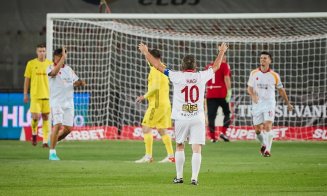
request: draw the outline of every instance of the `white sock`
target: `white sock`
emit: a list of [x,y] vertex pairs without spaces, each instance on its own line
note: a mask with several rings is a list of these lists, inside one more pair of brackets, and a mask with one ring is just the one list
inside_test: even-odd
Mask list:
[[266,150],[270,152],[271,150],[273,138],[274,136],[271,130],[270,131],[266,133],[267,139],[267,143],[266,148],[267,146]]
[[264,145],[267,146],[268,144],[268,133],[265,131],[260,132],[263,134],[264,141]]
[[176,151],[175,154],[175,160],[176,170],[177,176],[176,176],[179,180],[179,178],[183,178],[183,168],[185,160],[185,155],[184,151]]
[[56,154],[56,150],[54,149],[50,149],[50,154]]
[[202,157],[200,153],[193,153],[192,158],[192,180],[196,180],[198,179],[198,175],[200,170],[201,162]]
[[260,141],[261,145],[266,145],[265,140],[265,135],[262,131],[258,134],[256,134],[258,140]]

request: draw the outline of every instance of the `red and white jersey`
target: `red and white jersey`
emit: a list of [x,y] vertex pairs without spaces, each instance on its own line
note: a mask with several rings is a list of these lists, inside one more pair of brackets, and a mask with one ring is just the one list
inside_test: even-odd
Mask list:
[[179,120],[191,120],[195,118],[204,118],[204,97],[206,85],[207,81],[211,79],[214,75],[213,69],[209,68],[208,70],[197,72],[192,71],[194,70],[188,70],[183,72],[179,71],[173,71],[166,69],[164,73],[168,76],[174,87],[173,94],[173,102],[172,115],[172,119]]
[[[57,75],[53,77],[49,76],[50,98],[50,106],[53,107],[60,106],[64,108],[74,108],[74,100],[73,102],[74,94],[74,88],[73,84],[79,79],[77,75],[75,73],[69,66],[65,65],[60,70]],[[47,71],[47,75],[51,72],[55,65],[51,65]]]
[[281,82],[279,74],[270,69],[269,69],[265,72],[261,72],[263,71],[259,68],[252,71],[248,82],[248,86],[252,87],[257,95],[259,99],[259,103],[268,101],[275,102],[275,87],[279,88],[283,88],[283,86]]

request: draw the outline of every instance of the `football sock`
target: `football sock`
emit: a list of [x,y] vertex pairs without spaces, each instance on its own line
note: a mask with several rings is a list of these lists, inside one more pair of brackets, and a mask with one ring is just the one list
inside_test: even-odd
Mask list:
[[265,134],[262,132],[258,133],[260,134],[256,134],[258,140],[260,141],[261,145],[266,145],[265,140]]
[[43,136],[43,143],[47,143],[48,142],[49,128],[49,121],[47,120],[43,120],[42,128]]
[[226,135],[227,127],[222,127],[221,129],[221,133],[225,135]]
[[177,176],[176,176],[179,180],[179,178],[183,178],[183,168],[185,160],[185,155],[184,151],[176,151],[175,154],[175,158],[176,172]]
[[215,136],[215,132],[209,132],[209,135],[212,140],[216,140]]
[[174,154],[172,144],[171,137],[167,134],[166,134],[162,136],[162,140],[165,145],[167,153],[170,157],[173,157]]
[[49,153],[52,154],[56,154],[56,150],[54,149],[50,149]]
[[147,133],[145,134],[144,135],[145,150],[145,154],[149,156],[150,157],[152,157],[152,152],[153,142],[153,138],[152,133]]
[[274,135],[273,135],[272,131],[270,131],[266,133],[267,137],[267,149],[266,150],[270,152],[271,150],[273,139]]
[[198,175],[200,170],[201,162],[202,157],[200,153],[193,153],[192,158],[192,178],[190,178],[196,180],[198,179]]
[[36,120],[32,119],[31,123],[32,135],[37,135],[38,121],[39,120]]

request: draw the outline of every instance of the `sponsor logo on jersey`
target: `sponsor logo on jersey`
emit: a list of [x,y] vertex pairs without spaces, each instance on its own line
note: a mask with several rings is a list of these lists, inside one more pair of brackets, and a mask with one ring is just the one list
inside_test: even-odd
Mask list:
[[197,104],[193,104],[187,103],[189,104],[183,104],[182,109],[182,111],[192,113],[195,111],[198,111],[198,105]]

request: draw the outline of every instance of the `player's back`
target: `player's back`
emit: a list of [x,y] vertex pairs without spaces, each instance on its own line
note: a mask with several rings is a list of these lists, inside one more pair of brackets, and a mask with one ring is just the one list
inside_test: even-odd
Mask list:
[[167,77],[168,76],[166,76],[156,69],[154,67],[150,66],[150,70],[148,78],[148,92],[154,90],[153,88],[157,88],[158,90],[150,96],[149,96],[148,100],[150,105],[153,104],[157,104],[155,105],[166,107],[166,105],[170,105],[169,94],[169,81]]
[[212,68],[205,71],[196,72],[190,71],[179,72],[169,71],[169,77],[172,82],[174,86],[173,101],[173,107],[172,118],[175,119],[185,120],[189,120],[200,117],[200,118],[204,117],[204,107],[203,109],[204,102],[204,98],[205,88],[207,81],[213,77],[213,72]]

